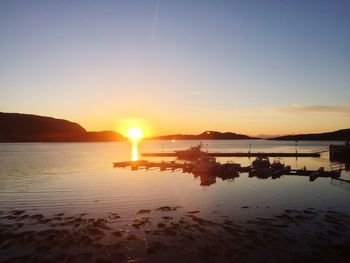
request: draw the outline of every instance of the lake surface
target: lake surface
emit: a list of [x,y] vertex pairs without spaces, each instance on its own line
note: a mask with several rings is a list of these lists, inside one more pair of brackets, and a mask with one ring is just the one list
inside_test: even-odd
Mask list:
[[[284,176],[276,180],[268,179],[248,178],[248,174],[241,174],[239,178],[224,181],[219,178],[209,186],[201,186],[200,178],[196,178],[192,175],[180,171],[136,170],[113,168],[112,162],[130,160],[132,148],[130,142],[115,142],[111,143],[12,143],[0,144],[0,211],[7,211],[21,209],[31,213],[40,213],[48,215],[61,212],[72,214],[83,212],[93,215],[102,215],[116,210],[124,221],[142,209],[155,209],[161,206],[180,206],[189,211],[200,210],[202,214],[212,214],[218,212],[238,218],[266,215],[279,212],[285,209],[302,209],[311,207],[317,209],[333,209],[347,214],[350,210],[350,187],[327,178],[320,178],[310,183],[308,177]],[[326,148],[331,142],[293,142],[254,140],[226,141],[203,141],[209,151],[229,152],[236,151],[245,152],[249,150],[256,152],[295,152],[309,152]],[[196,145],[200,141],[142,141],[138,146],[138,152],[168,152]],[[305,167],[312,169],[317,169],[322,166],[330,170],[328,154],[324,153],[320,158],[284,158],[285,163],[295,168]],[[249,166],[254,159],[242,158],[218,158],[220,162],[233,161]],[[350,179],[350,172],[342,171],[342,178]],[[161,161],[161,157],[148,160]],[[243,205],[251,209],[242,209]]]

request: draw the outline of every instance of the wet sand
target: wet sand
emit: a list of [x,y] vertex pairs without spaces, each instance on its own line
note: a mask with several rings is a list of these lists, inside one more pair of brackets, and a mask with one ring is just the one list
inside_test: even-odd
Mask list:
[[[35,214],[22,210],[0,211],[0,262],[349,262],[350,252],[350,215],[332,210],[316,210],[312,208],[307,208],[300,210],[287,210],[270,217],[257,217],[247,220],[240,220],[212,211],[216,216],[215,220],[201,215],[201,211],[193,210],[188,211],[184,208],[179,206],[164,206],[154,209],[144,209],[136,212],[133,218],[124,219],[119,216],[117,211],[100,218],[93,217],[87,213],[72,215],[61,213],[50,216],[45,216],[39,213]],[[242,209],[251,209],[245,205]]]

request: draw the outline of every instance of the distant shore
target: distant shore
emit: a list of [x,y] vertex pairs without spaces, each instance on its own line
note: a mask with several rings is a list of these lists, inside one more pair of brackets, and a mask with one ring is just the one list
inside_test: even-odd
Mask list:
[[[0,112],[0,142],[106,142],[123,141],[128,140],[124,136],[114,131],[88,131],[77,123],[62,119],[57,119],[50,117],[27,114],[11,113],[4,113]],[[233,132],[221,132],[209,130],[197,135],[187,134],[179,134],[159,136],[154,136],[150,138],[144,138],[147,140],[244,140],[263,139]],[[350,129],[343,129],[338,131],[313,134],[304,134],[281,136],[273,138],[267,140],[295,141],[342,141],[350,139]]]

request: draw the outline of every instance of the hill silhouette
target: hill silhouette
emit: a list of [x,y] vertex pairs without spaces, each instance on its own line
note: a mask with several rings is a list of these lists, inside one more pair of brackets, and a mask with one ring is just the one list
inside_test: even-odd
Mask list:
[[123,136],[113,131],[91,132],[86,131],[83,127],[76,123],[67,120],[29,114],[9,113],[4,113],[0,112],[0,142],[76,142],[113,141],[124,140]]
[[[126,139],[120,134],[113,131],[88,131],[78,124],[67,120],[29,114],[9,113],[4,113],[0,112],[0,142],[98,142],[121,141]],[[230,132],[206,131],[198,135],[184,134],[177,134],[171,135],[157,136],[147,139],[162,140],[238,140],[259,139],[245,135]],[[342,141],[350,139],[350,129],[344,129],[336,131],[321,133],[278,136],[270,140],[295,140],[326,141]]]
[[337,131],[321,133],[307,134],[289,135],[276,137],[271,139],[272,140],[299,140],[320,141],[342,141],[350,139],[350,129],[344,129],[340,130],[337,130]]
[[238,134],[230,132],[226,132],[222,133],[217,131],[206,131],[202,133],[197,135],[189,135],[181,134],[169,135],[152,137],[151,139],[160,140],[212,140],[235,140],[254,139],[258,139],[256,138],[250,137],[246,135]]

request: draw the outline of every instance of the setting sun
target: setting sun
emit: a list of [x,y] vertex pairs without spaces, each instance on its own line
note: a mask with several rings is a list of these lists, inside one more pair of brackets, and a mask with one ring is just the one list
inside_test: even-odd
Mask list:
[[128,128],[127,135],[130,139],[131,139],[135,140],[143,138],[143,133],[141,129],[137,127],[133,127],[129,129]]

